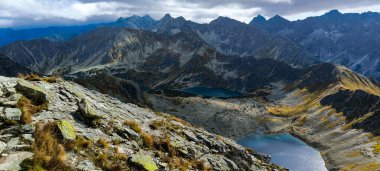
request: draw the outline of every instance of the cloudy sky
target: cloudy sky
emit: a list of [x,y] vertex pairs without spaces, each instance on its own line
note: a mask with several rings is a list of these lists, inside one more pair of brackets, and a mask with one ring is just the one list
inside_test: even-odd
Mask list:
[[124,17],[132,15],[149,15],[156,19],[160,18],[166,13],[170,13],[173,17],[183,16],[187,19],[202,23],[208,22],[220,16],[225,16],[245,22],[249,22],[256,15],[261,14],[266,17],[271,17],[277,14],[291,20],[302,19],[311,16],[320,15],[332,9],[338,9],[343,12],[360,12],[373,11],[380,12],[380,0],[237,0],[233,1],[229,0],[0,0],[0,27],[12,27],[16,28],[27,27],[39,27],[57,25],[67,25],[113,21],[119,17]]

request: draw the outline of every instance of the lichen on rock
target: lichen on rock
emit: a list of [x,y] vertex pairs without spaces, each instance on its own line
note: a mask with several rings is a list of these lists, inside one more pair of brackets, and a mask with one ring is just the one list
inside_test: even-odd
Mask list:
[[140,166],[146,170],[149,171],[153,171],[158,170],[158,168],[156,164],[153,160],[151,156],[149,155],[141,154],[137,154],[133,156],[132,155],[131,162],[132,162]]
[[74,140],[76,139],[76,135],[74,127],[66,120],[62,119],[64,120],[60,120],[57,124],[60,131],[64,139],[69,140]]

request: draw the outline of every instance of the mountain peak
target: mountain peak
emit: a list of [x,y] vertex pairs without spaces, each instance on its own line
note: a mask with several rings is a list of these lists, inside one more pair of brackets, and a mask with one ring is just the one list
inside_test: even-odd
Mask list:
[[257,15],[257,16],[253,18],[251,22],[248,24],[253,25],[260,25],[266,23],[267,19],[266,21],[266,18],[261,15]]
[[338,16],[343,14],[339,11],[340,10],[335,9],[333,10],[332,10],[326,13],[325,16]]
[[225,23],[235,23],[239,22],[239,21],[232,19],[228,17],[219,16],[218,18],[210,22],[210,24]]
[[162,21],[170,20],[174,18],[168,13],[166,14],[165,14],[163,18],[159,19]]
[[278,24],[283,24],[290,23],[290,21],[284,18],[279,15],[276,15],[274,16],[267,21],[273,23]]
[[288,20],[279,15],[276,15],[274,16],[268,20],[275,20],[288,21]]

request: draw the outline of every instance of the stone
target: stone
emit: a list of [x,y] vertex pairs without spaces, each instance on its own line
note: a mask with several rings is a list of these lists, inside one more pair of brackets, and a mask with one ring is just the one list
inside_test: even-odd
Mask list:
[[32,124],[23,124],[25,125],[21,125],[20,130],[21,133],[26,134],[33,134],[35,130],[35,126]]
[[8,101],[0,103],[5,106],[12,107],[16,107],[16,106],[18,102],[19,101]]
[[99,114],[94,108],[90,101],[84,98],[82,98],[80,102],[78,104],[78,110],[85,118],[96,119],[100,118],[104,118],[104,115]]
[[6,149],[7,145],[7,144],[2,141],[0,141],[0,154]]
[[1,98],[4,94],[5,93],[1,90],[3,89],[0,89],[0,96]]
[[7,149],[11,150],[15,148],[20,142],[20,138],[18,137],[10,139],[8,143],[7,144]]
[[158,168],[156,164],[153,160],[151,156],[149,155],[140,154],[136,154],[132,156],[131,161],[132,162],[137,165],[141,166],[143,168],[148,171],[153,171],[158,170]]
[[33,99],[37,104],[41,104],[47,101],[47,97],[46,90],[43,89],[43,88],[36,86],[35,86],[29,82],[23,79],[19,79],[16,86],[17,91],[21,92],[23,95],[30,99]]
[[66,120],[62,119],[64,120],[60,120],[57,125],[58,125],[59,131],[60,129],[61,134],[65,140],[74,140],[76,139],[76,135],[74,127]]
[[131,138],[135,140],[140,140],[140,135],[128,127],[118,127],[118,133],[117,131],[118,135],[119,135],[124,138],[128,139]]
[[10,101],[19,101],[19,99],[24,95],[20,94],[17,93],[12,95],[8,98]]
[[34,142],[34,139],[32,134],[22,134],[22,138],[27,141],[32,142]]
[[77,166],[77,167],[79,170],[88,171],[92,171],[96,170],[96,167],[92,161],[88,160],[82,160],[84,161],[80,161]]
[[10,95],[15,94],[16,93],[16,89],[13,87],[8,87],[4,89],[4,93]]
[[12,171],[21,170],[20,164],[26,159],[31,158],[33,155],[33,153],[29,152],[21,151],[23,152],[15,152],[10,154],[3,159],[0,164],[0,170],[7,170]]
[[187,130],[183,131],[183,132],[187,139],[191,141],[198,142],[199,141],[194,134],[195,133],[193,133],[188,130]]
[[4,112],[5,112],[5,117],[7,120],[11,120],[20,121],[21,119],[21,117],[22,113],[20,109],[16,108],[6,108]]

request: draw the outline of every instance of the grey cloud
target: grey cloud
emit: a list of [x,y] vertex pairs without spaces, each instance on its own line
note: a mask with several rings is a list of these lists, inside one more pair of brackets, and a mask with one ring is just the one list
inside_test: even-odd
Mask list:
[[120,17],[124,17],[135,14],[138,15],[150,15],[156,19],[161,18],[164,14],[169,13],[175,16],[183,16],[187,19],[199,22],[207,22],[219,16],[227,16],[241,21],[248,22],[256,15],[261,14],[265,16],[273,16],[277,14],[285,16],[296,15],[306,12],[327,11],[333,9],[347,9],[365,7],[376,5],[380,5],[380,0],[282,0],[237,0],[233,1],[229,0],[137,0],[60,0],[61,6],[53,0],[29,0],[30,9],[28,6],[22,6],[22,0],[14,0],[10,1],[0,1],[0,27],[12,26],[14,27],[31,26],[65,25],[74,24],[89,23],[111,21]]

